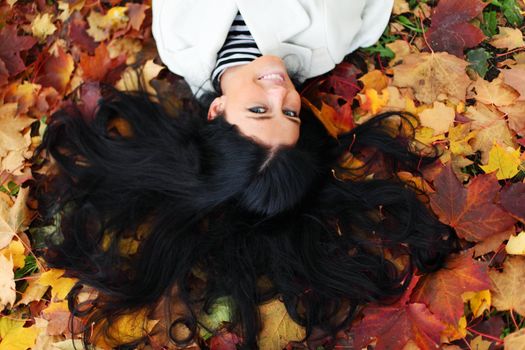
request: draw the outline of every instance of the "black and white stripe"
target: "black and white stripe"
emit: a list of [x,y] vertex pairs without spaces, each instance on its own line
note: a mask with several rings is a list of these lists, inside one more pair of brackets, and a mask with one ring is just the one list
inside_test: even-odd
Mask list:
[[212,83],[216,91],[220,92],[220,77],[226,68],[247,63],[262,55],[255,42],[240,13],[238,12],[233,22],[223,46],[217,55],[216,65],[211,75]]

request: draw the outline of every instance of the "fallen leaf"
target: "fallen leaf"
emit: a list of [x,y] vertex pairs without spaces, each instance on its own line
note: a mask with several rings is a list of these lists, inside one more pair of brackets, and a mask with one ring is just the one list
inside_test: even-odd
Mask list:
[[124,91],[136,91],[139,86],[139,80],[140,78],[144,86],[149,93],[155,95],[156,93],[154,88],[150,84],[151,80],[158,76],[159,72],[165,67],[155,64],[151,58],[141,67],[141,72],[134,69],[126,69],[122,75],[122,77],[115,85],[117,89]]
[[441,134],[446,133],[453,124],[455,117],[455,112],[454,108],[448,106],[441,102],[434,102],[433,107],[426,109],[419,114],[419,118],[422,126],[432,128],[433,132],[434,132],[433,136]]
[[466,189],[457,179],[450,166],[446,166],[434,181],[435,193],[430,194],[430,203],[433,210],[442,222],[454,227],[458,236],[469,241],[478,242],[505,230],[514,225],[515,221],[509,214],[494,203],[494,199],[500,188],[494,173],[475,176]]
[[5,317],[0,318],[0,327],[2,330],[2,340],[0,343],[0,350],[25,350],[32,347],[35,343],[39,330],[36,326],[24,327],[25,321],[21,321],[11,320]]
[[377,91],[381,91],[387,88],[389,83],[388,77],[380,70],[373,70],[358,79],[364,84],[363,90],[365,91],[368,89],[373,89]]
[[30,220],[30,212],[26,205],[26,201],[29,193],[29,187],[20,188],[18,195],[14,203],[8,195],[0,191],[0,249],[8,246],[14,236],[19,233],[27,229],[27,226]]
[[477,27],[467,22],[480,15],[487,4],[479,0],[440,0],[437,6],[433,10],[431,27],[426,34],[427,40],[434,51],[445,51],[462,58],[464,49],[473,47],[478,45],[485,37],[482,31]]
[[518,102],[509,106],[499,107],[501,111],[507,114],[508,118],[508,124],[510,128],[523,137],[525,134],[525,102]]
[[86,54],[81,54],[79,65],[82,69],[83,77],[85,81],[91,81],[104,82],[109,73],[115,73],[115,70],[123,71],[125,67],[124,64],[127,58],[123,55],[118,56],[117,58],[111,59],[105,43],[101,43],[95,50],[95,56],[90,56]]
[[504,350],[525,350],[525,329],[521,329],[508,335],[504,338]]
[[520,95],[517,101],[525,101],[525,66],[521,65],[520,66],[516,66],[509,69],[505,69],[501,70],[505,84],[511,87],[515,90],[519,92]]
[[291,341],[297,341],[302,340],[305,336],[305,332],[304,328],[295,323],[290,317],[283,302],[277,299],[259,306],[259,310],[261,317],[262,329],[258,337],[258,344],[260,349],[283,349]]
[[[439,347],[440,341],[440,334],[446,327],[437,317],[430,312],[425,304],[419,303],[409,303],[409,298],[412,288],[409,287],[406,293],[396,304],[387,306],[369,305],[363,311],[364,318],[352,327],[354,334],[354,348],[359,349],[366,348],[367,345],[375,341],[375,350],[393,350],[402,349],[411,341],[420,348],[426,350],[435,349]],[[418,279],[415,277],[410,286],[414,286]]]
[[482,336],[478,336],[474,338],[473,338],[470,343],[470,348],[473,350],[489,350],[492,344],[491,342],[483,340]]
[[394,74],[393,85],[399,87],[409,87],[413,89],[416,97],[419,101],[427,104],[431,104],[437,100],[441,101],[448,97],[456,99],[458,101],[465,101],[467,87],[472,83],[466,72],[466,68],[470,63],[444,52],[442,53],[419,53],[411,54],[405,57],[402,64],[393,67]]
[[519,147],[515,150],[511,147],[502,147],[499,143],[495,142],[489,154],[489,160],[487,165],[480,165],[481,169],[486,173],[497,171],[496,176],[498,180],[509,179],[515,176],[519,171],[519,167],[521,164]]
[[59,93],[64,93],[70,80],[70,77],[74,69],[74,62],[72,56],[66,53],[61,46],[57,46],[57,54],[48,54],[43,58],[44,62],[42,69],[38,73],[36,80],[36,83],[40,84],[43,86],[49,86],[55,88]]
[[408,55],[412,52],[410,44],[407,41],[403,40],[396,40],[392,42],[385,45],[388,48],[395,54],[394,58],[390,61],[389,66],[393,66],[402,61]]
[[521,231],[517,236],[512,235],[510,236],[507,244],[506,245],[506,250],[507,254],[514,255],[525,255],[525,231]]
[[34,19],[31,25],[33,36],[37,38],[42,42],[46,39],[46,37],[52,34],[56,31],[57,27],[53,24],[52,19],[52,15],[48,13],[38,14]]
[[498,140],[500,144],[514,148],[516,147],[514,139],[515,139],[511,133],[505,120],[499,120],[494,122],[488,127],[478,130],[476,137],[473,139],[472,146],[475,151],[480,150],[481,152],[481,164],[487,164],[489,159],[489,154],[494,144],[494,140]]
[[501,76],[500,76],[491,82],[489,82],[483,79],[479,78],[472,84],[472,87],[475,91],[475,95],[474,95],[478,102],[489,104],[493,104],[497,106],[505,106],[513,104],[517,99],[519,95],[514,89],[504,84],[503,80]]
[[489,289],[476,292],[464,292],[462,295],[463,301],[467,303],[468,302],[470,308],[475,318],[482,316],[485,311],[490,311],[491,303],[491,294]]
[[469,141],[475,137],[476,132],[470,130],[470,123],[465,123],[463,124],[459,124],[455,126],[450,127],[449,130],[448,137],[450,150],[453,154],[466,156],[474,153]]
[[487,272],[487,264],[473,260],[471,256],[468,252],[450,257],[446,263],[446,267],[436,272],[423,276],[419,281],[414,290],[410,299],[411,302],[422,303],[428,306],[429,310],[441,320],[452,325],[456,325],[463,314],[463,304],[462,293],[469,292],[476,292],[490,288]]
[[507,257],[503,265],[503,272],[501,272],[494,270],[489,271],[489,276],[491,281],[492,301],[493,306],[499,311],[512,310],[519,313],[521,316],[525,316],[525,295],[523,292],[523,287],[525,284],[525,257],[521,256],[507,256]]
[[513,183],[504,187],[501,192],[501,203],[505,210],[511,214],[515,218],[525,224],[525,207],[523,204],[523,198],[525,198],[525,183]]
[[[98,337],[95,345],[104,348],[113,348],[121,344],[129,343],[137,340],[147,335],[153,328],[158,321],[159,320],[152,320],[147,317],[148,310],[143,309],[136,312],[120,316],[113,322],[109,325],[101,325],[109,328],[107,330],[109,338],[102,333]],[[95,325],[95,334],[100,330],[96,329],[101,326],[99,323],[98,327]]]
[[7,260],[12,260],[14,269],[22,268],[25,264],[25,259],[26,255],[24,254],[25,250],[23,243],[19,240],[15,240],[13,239],[8,246],[0,250],[0,254],[4,255]]
[[17,36],[17,29],[15,25],[5,25],[0,31],[0,62],[2,62],[9,73],[10,77],[14,76],[23,71],[26,67],[20,56],[20,52],[28,50],[36,44],[37,40],[30,36]]
[[523,34],[519,28],[513,28],[503,27],[499,27],[499,33],[493,36],[489,43],[493,46],[497,48],[512,50],[516,48],[524,47],[525,43],[523,39]]
[[[7,259],[2,255],[0,255],[0,310],[2,310],[8,305],[12,306],[15,302],[16,298],[16,287],[14,279],[13,264],[12,260]],[[1,350],[1,343],[0,348]]]
[[38,280],[37,280],[40,285],[44,286],[48,286],[52,287],[52,292],[51,290],[53,300],[64,300],[66,296],[78,280],[72,278],[62,277],[65,271],[60,269],[55,269],[53,268],[41,274]]

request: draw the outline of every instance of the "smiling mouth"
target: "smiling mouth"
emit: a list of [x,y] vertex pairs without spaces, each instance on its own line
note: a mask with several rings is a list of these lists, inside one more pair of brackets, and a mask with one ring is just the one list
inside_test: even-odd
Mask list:
[[280,82],[284,82],[285,81],[284,74],[280,73],[268,73],[270,74],[265,74],[259,77],[258,80],[271,80]]

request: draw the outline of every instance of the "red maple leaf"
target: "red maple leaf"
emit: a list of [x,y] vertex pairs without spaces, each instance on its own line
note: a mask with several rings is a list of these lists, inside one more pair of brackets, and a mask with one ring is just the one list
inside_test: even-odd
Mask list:
[[74,62],[72,56],[65,52],[59,45],[56,54],[57,55],[42,53],[38,60],[43,61],[43,65],[40,70],[37,71],[36,83],[46,86],[50,86],[54,88],[60,93],[64,93],[69,82],[72,73],[74,69]]
[[413,288],[419,279],[414,277],[410,286],[400,301],[393,305],[387,306],[373,305],[369,306],[364,309],[364,318],[356,325],[352,328],[355,334],[354,343],[355,348],[360,349],[364,348],[373,341],[376,340],[375,350],[402,350],[410,340],[416,343],[419,348],[423,350],[437,349],[440,343],[440,334],[446,327],[436,316],[431,313],[425,304],[419,303],[409,303],[409,297]]
[[505,186],[501,192],[501,202],[503,207],[514,217],[524,223],[525,223],[525,207],[524,203],[525,195],[525,183],[516,183],[509,185]]
[[[120,55],[114,59],[110,58],[109,53],[105,44],[101,43],[95,50],[95,55],[93,56],[83,53],[81,55],[79,64],[82,69],[83,77],[86,81],[99,81],[114,82],[111,80],[117,80],[125,66],[126,59],[125,55]],[[111,75],[114,78],[110,78]]]
[[91,36],[87,33],[87,29],[88,25],[82,16],[79,11],[75,11],[71,18],[69,22],[68,28],[69,32],[69,37],[72,42],[83,50],[89,52],[87,53],[93,54],[98,45]]
[[26,67],[20,56],[21,51],[29,50],[37,41],[36,39],[30,36],[18,36],[16,26],[14,25],[7,25],[0,30],[0,61],[4,62],[0,66],[0,74],[6,70],[7,70],[10,76],[14,76],[23,71]]
[[468,22],[480,14],[488,3],[485,3],[480,0],[440,0],[437,6],[433,11],[431,27],[425,35],[429,44],[434,51],[444,51],[462,58],[464,49],[476,46],[484,40],[485,36],[481,30]]
[[451,257],[447,262],[446,267],[436,272],[426,275],[420,279],[413,292],[411,298],[412,303],[413,302],[426,304],[430,311],[449,324],[456,325],[464,311],[463,305],[464,303],[461,294],[468,291],[475,292],[490,288],[490,285],[487,270],[487,265],[472,259],[471,255],[467,253]]
[[514,225],[516,221],[494,201],[500,187],[494,173],[480,175],[473,178],[467,188],[462,185],[453,172],[451,166],[446,166],[434,181],[436,192],[430,194],[430,202],[433,210],[442,222],[453,227],[460,238],[475,242],[481,241],[495,234],[501,233]]

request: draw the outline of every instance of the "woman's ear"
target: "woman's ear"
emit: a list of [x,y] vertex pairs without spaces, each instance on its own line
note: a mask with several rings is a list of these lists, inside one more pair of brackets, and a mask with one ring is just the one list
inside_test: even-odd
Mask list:
[[220,96],[220,97],[215,98],[210,105],[208,112],[208,116],[207,118],[208,120],[212,120],[218,116],[224,113],[224,96]]

